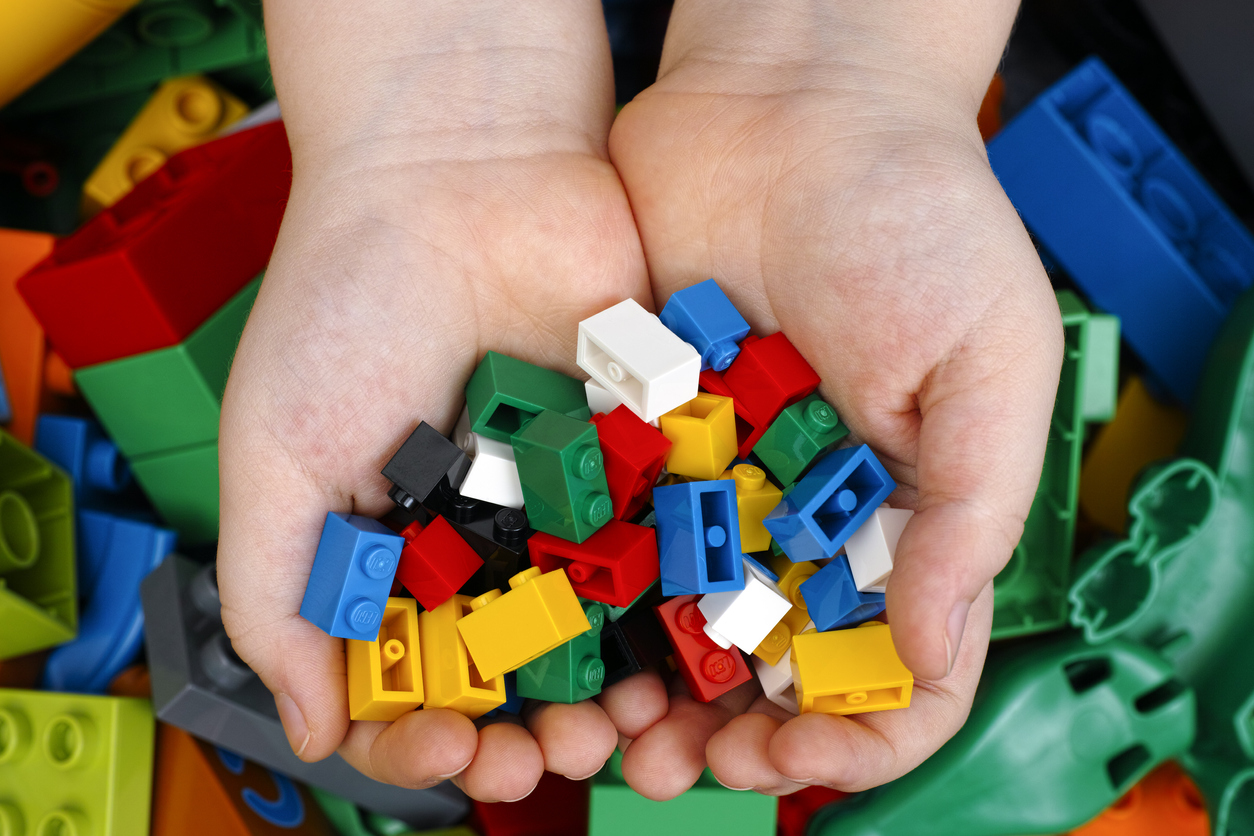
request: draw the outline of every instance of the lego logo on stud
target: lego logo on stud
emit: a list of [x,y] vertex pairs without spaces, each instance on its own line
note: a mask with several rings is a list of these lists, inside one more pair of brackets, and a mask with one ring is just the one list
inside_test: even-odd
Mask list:
[[584,606],[584,613],[590,625],[590,629],[584,634],[594,637],[599,635],[604,626],[605,618],[605,612],[603,608],[596,604],[588,604]]
[[586,657],[580,662],[577,672],[576,678],[578,686],[584,690],[588,690],[599,687],[605,677],[605,668],[602,660],[595,657]]
[[576,477],[586,480],[591,480],[603,472],[603,455],[599,448],[588,446],[578,452],[572,461],[572,472]]
[[350,606],[347,612],[347,621],[353,630],[364,635],[377,635],[378,628],[381,622],[381,613],[379,607],[374,603],[365,599],[357,599]]
[[705,617],[700,611],[695,602],[688,602],[678,609],[675,614],[675,620],[680,629],[689,634],[704,636]]
[[583,502],[582,513],[583,519],[590,525],[600,526],[610,519],[612,512],[612,502],[607,495],[600,493],[593,493],[586,497]]
[[838,423],[837,413],[827,403],[817,400],[810,403],[805,412],[804,417],[805,422],[817,431],[825,433],[834,429]]
[[736,662],[731,652],[726,650],[718,649],[709,652],[702,658],[700,667],[702,675],[708,680],[715,683],[721,683],[729,681],[736,673]]
[[372,579],[380,580],[390,577],[395,573],[397,565],[397,557],[385,547],[376,546],[363,553],[360,560],[363,572]]

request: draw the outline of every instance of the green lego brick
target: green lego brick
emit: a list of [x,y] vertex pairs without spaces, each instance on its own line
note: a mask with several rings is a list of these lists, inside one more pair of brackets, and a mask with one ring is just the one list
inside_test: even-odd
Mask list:
[[465,391],[472,431],[504,443],[509,443],[513,435],[530,419],[547,409],[585,423],[591,418],[583,383],[553,370],[541,368],[521,360],[489,351],[474,372]]
[[683,794],[666,802],[653,801],[640,796],[622,780],[621,753],[615,752],[606,766],[594,779],[591,792],[588,836],[637,836],[651,833],[664,834],[681,833],[687,836],[772,836],[776,833],[777,799],[752,792],[737,792],[721,787],[707,769],[693,787]]
[[607,618],[607,606],[600,602],[580,599],[586,616],[591,626],[589,630],[521,667],[517,670],[516,689],[520,697],[568,704],[588,699],[600,693],[605,676],[605,668],[601,658],[600,635]]
[[142,489],[166,523],[177,530],[182,544],[195,544],[217,539],[219,514],[218,445],[215,441],[207,444],[130,460],[132,473]]
[[133,459],[157,453],[212,442],[217,439],[221,400],[234,352],[261,282],[256,278],[179,345],[83,368],[74,373],[76,384],[123,455]]
[[154,757],[154,719],[150,701],[131,698],[92,696],[0,689],[0,833],[36,836],[131,836],[148,833]]
[[995,578],[995,606],[992,637],[998,639],[1059,629],[1067,622],[1067,596],[1070,580],[1077,511],[1080,468],[1087,416],[1103,414],[1105,401],[1113,402],[1117,395],[1118,330],[1112,332],[1110,316],[1094,316],[1072,292],[1060,290],[1057,295],[1064,327],[1065,351],[1041,479],[1021,538],[1006,568]]
[[820,454],[833,447],[849,433],[834,409],[817,395],[813,394],[785,409],[769,427],[753,448],[753,452],[768,470],[784,485],[794,483]]
[[511,440],[523,494],[525,511],[532,528],[581,544],[611,518],[612,510],[596,425],[546,409],[527,423]]
[[72,486],[66,474],[0,429],[0,660],[57,645],[74,638],[77,628],[77,600],[73,525]]

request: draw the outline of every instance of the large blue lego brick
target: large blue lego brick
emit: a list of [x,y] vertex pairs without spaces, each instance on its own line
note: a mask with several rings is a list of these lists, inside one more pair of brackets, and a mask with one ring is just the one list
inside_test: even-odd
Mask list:
[[740,548],[739,520],[734,482],[729,480],[691,482],[654,488],[653,494],[659,549],[662,592],[668,596],[742,590],[745,585]]
[[857,590],[847,558],[843,554],[837,556],[828,564],[804,582],[799,587],[811,619],[819,631],[827,631],[855,625],[875,617],[886,609],[885,595],[881,593],[864,593]]
[[850,536],[895,489],[896,484],[866,445],[833,451],[822,458],[765,519],[763,523],[784,552],[793,562],[812,561],[833,556]]
[[405,540],[377,521],[367,517],[328,512],[299,614],[332,636],[362,640],[373,640],[377,637],[382,615]]
[[[73,482],[75,509],[102,508],[113,510],[125,504],[122,500],[123,494],[132,483],[129,465],[116,446],[105,434],[98,423],[86,418],[58,415],[40,415],[36,425],[34,448],[49,460],[67,472]],[[138,503],[138,494],[132,490],[131,494]]]
[[667,302],[659,316],[663,325],[697,350],[701,356],[701,370],[713,369],[720,372],[726,369],[739,353],[738,343],[749,334],[750,328],[747,322],[712,278],[674,293]]
[[176,532],[146,523],[84,508],[77,515],[79,551],[77,558],[79,592],[87,601],[80,615],[78,636],[53,650],[46,663],[41,687],[47,690],[103,694],[113,678],[136,658],[144,643],[143,615],[139,592],[141,581],[175,548]]
[[1098,58],[1090,58],[1047,91],[1002,130],[988,145],[988,156],[998,179],[1026,224],[1046,251],[1066,270],[1096,306],[1120,317],[1124,336],[1156,378],[1185,403],[1190,402],[1210,344],[1236,297],[1254,281],[1254,239]]

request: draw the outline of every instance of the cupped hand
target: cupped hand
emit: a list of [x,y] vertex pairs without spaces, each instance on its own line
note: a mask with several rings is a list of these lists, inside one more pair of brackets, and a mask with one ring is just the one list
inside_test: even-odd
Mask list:
[[[864,789],[898,777],[925,759],[963,724],[974,692],[990,632],[993,576],[1005,565],[1021,533],[1040,473],[1062,352],[1060,317],[1050,286],[1025,230],[989,168],[974,116],[1003,39],[977,68],[960,71],[901,52],[937,48],[898,30],[885,48],[848,18],[806,9],[760,11],[752,4],[690,0],[676,4],[658,82],[622,111],[610,135],[610,151],[632,203],[658,306],[678,289],[713,275],[760,335],[782,329],[821,375],[821,394],[834,405],[857,443],[868,443],[900,484],[889,504],[917,510],[901,538],[887,591],[888,617],[899,654],[918,680],[910,709],[842,717],[810,715],[792,719],[756,694],[753,683],[707,706],[693,701],[681,684],[639,679],[618,686],[602,700],[625,737],[624,776],[638,791],[653,798],[668,798],[692,785],[706,761],[723,784],[780,795],[816,782],[844,790]],[[884,17],[916,4],[831,4]]]

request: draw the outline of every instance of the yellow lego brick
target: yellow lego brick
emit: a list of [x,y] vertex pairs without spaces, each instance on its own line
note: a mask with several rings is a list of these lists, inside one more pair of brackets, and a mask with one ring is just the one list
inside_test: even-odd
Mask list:
[[510,578],[510,592],[503,594],[496,589],[471,601],[472,613],[456,623],[469,652],[484,677],[493,678],[514,670],[592,628],[565,572],[560,569],[542,574],[538,567],[531,567]]
[[808,612],[804,607],[794,605],[785,615],[783,619],[774,626],[768,634],[753,651],[754,656],[760,658],[772,666],[776,665],[791,646],[793,638],[801,633],[810,622]]
[[378,635],[374,641],[346,640],[346,649],[350,715],[351,720],[392,721],[422,705],[424,701],[417,601],[413,599],[389,597]]
[[1089,519],[1111,532],[1122,533],[1126,528],[1128,493],[1137,474],[1147,465],[1155,461],[1173,456],[1187,428],[1187,414],[1177,407],[1161,403],[1153,399],[1140,377],[1129,378],[1120,395],[1114,419],[1100,430],[1085,457],[1080,475],[1079,506]]
[[418,617],[424,690],[424,709],[444,708],[456,711],[474,719],[502,705],[506,699],[504,676],[484,679],[472,661],[456,625],[458,621],[471,613],[471,596],[455,595],[434,610],[422,612]]
[[660,428],[664,436],[673,442],[666,463],[667,472],[704,480],[716,480],[737,456],[737,444],[734,405],[731,398],[703,393],[692,400],[661,416]]
[[897,656],[888,624],[869,622],[856,628],[826,632],[807,631],[793,638],[791,664],[801,713],[811,712],[844,715],[909,707],[914,677]]
[[782,501],[782,490],[769,481],[764,470],[751,464],[739,464],[719,475],[719,480],[735,480],[742,553],[750,554],[770,549],[771,537],[762,520]]
[[113,204],[126,194],[140,181],[158,170],[170,155],[210,140],[223,128],[243,117],[249,111],[244,103],[202,75],[169,79],[159,87],[86,181],[83,191],[83,206],[86,214],[91,215]]
[[115,21],[123,12],[137,4],[140,0],[3,0],[0,4],[0,107],[11,101],[70,57]]
[[806,605],[799,586],[820,570],[818,565],[810,561],[805,561],[794,563],[783,554],[772,557],[769,563],[769,567],[778,577],[777,586],[780,591],[790,602],[794,607],[805,609]]

